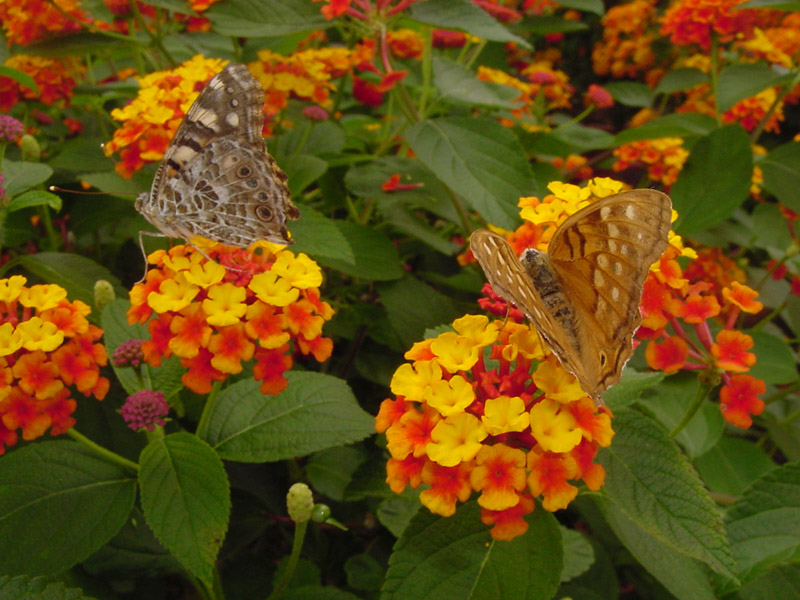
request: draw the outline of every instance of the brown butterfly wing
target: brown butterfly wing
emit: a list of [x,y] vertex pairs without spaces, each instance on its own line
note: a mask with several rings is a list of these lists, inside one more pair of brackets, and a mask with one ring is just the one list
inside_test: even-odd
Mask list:
[[150,194],[140,194],[135,207],[164,234],[187,239],[199,236],[230,245],[245,247],[259,239],[282,244],[292,244],[285,222],[299,218],[300,212],[291,200],[286,176],[268,153],[262,134],[264,93],[260,84],[244,65],[234,63],[212,78],[189,109],[171,142],[157,171]]
[[578,359],[583,372],[576,373],[586,392],[596,399],[609,387],[619,381],[623,367],[632,354],[632,337],[641,320],[639,309],[643,285],[650,267],[666,249],[671,220],[671,202],[668,196],[658,191],[642,189],[624,192],[599,200],[572,215],[558,228],[549,245],[548,253],[564,291],[575,311]]
[[572,359],[576,355],[573,347],[576,342],[575,334],[557,306],[553,306],[553,300],[563,300],[557,292],[548,296],[548,303],[542,297],[542,290],[537,288],[533,281],[539,280],[540,288],[546,287],[551,277],[555,276],[545,254],[537,253],[538,258],[543,259],[545,264],[538,274],[533,277],[520,261],[512,248],[503,237],[488,230],[477,230],[470,236],[470,246],[494,291],[505,300],[514,303],[532,323],[547,345],[570,372],[580,371],[580,366]]

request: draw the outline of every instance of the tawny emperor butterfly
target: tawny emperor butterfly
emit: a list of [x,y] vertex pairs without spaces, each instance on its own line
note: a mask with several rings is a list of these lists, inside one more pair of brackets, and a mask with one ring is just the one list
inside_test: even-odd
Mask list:
[[631,338],[641,322],[639,307],[644,283],[650,267],[667,248],[671,219],[671,202],[668,196],[655,190],[640,189],[619,193],[599,200],[571,215],[554,233],[546,254],[533,249],[526,249],[519,259],[503,237],[487,230],[474,231],[470,239],[471,248],[496,293],[517,306],[534,325],[545,343],[560,361],[563,367],[577,378],[584,390],[598,403],[602,403],[602,393],[620,380],[622,370],[633,351]]

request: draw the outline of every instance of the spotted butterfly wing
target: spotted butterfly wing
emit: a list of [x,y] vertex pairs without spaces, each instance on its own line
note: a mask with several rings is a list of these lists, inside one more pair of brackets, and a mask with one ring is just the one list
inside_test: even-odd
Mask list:
[[654,190],[632,190],[601,199],[573,214],[558,228],[550,242],[547,254],[528,248],[519,259],[502,236],[483,230],[474,232],[470,240],[471,248],[496,292],[505,299],[514,303],[530,319],[547,345],[559,359],[565,369],[575,375],[585,391],[599,404],[605,390],[619,381],[623,367],[632,354],[632,336],[641,321],[639,310],[643,285],[650,267],[666,249],[671,219],[671,203],[668,196]]
[[291,201],[286,176],[268,153],[261,133],[263,126],[263,89],[244,65],[235,64],[227,67],[210,81],[190,108],[172,140],[157,171],[150,193],[140,195],[136,203],[137,210],[165,235],[187,239],[200,236],[226,244],[243,247],[260,239],[283,244],[291,244],[285,221],[299,218],[300,212]]

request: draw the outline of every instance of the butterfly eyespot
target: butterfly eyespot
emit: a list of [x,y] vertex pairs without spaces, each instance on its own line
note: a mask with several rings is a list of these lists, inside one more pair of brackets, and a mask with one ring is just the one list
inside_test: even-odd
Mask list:
[[258,193],[257,198],[265,202],[268,201],[270,197],[268,193],[263,191]]
[[269,207],[264,205],[260,205],[254,210],[259,218],[265,221],[271,221],[273,217],[273,212]]
[[237,171],[237,175],[241,178],[245,178],[249,177],[252,173],[252,169],[248,166],[245,165],[240,167]]
[[257,179],[251,179],[246,182],[247,187],[254,189],[258,187],[259,184]]

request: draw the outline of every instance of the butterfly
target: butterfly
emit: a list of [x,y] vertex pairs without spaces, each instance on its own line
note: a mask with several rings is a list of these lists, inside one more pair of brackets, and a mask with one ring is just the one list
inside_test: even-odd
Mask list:
[[227,245],[245,247],[260,239],[284,245],[293,243],[287,231],[286,221],[298,219],[300,212],[290,199],[287,177],[268,153],[262,134],[264,93],[261,86],[244,65],[232,64],[212,78],[191,106],[169,145],[156,172],[150,192],[140,194],[135,203],[136,209],[165,236],[189,239],[198,235]]
[[567,218],[555,232],[545,254],[529,247],[519,259],[504,237],[487,230],[474,231],[470,239],[470,246],[494,291],[507,301],[513,302],[535,326],[545,344],[561,362],[562,366],[576,377],[585,392],[601,405],[604,390],[619,382],[624,365],[633,353],[632,338],[641,321],[639,309],[644,283],[650,267],[667,248],[671,221],[671,201],[667,195],[656,190],[640,189],[620,193],[598,200]]

